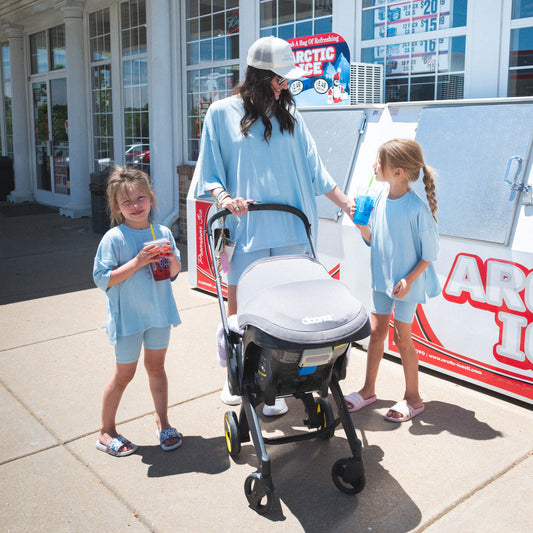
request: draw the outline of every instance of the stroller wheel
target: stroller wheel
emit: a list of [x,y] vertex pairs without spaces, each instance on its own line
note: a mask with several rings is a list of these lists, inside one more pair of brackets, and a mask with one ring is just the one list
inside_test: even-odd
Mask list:
[[320,438],[326,440],[330,439],[334,434],[334,424],[335,420],[332,408],[330,403],[327,398],[318,398],[316,402],[316,411],[321,420],[321,424],[319,429],[325,429],[331,426],[331,430],[323,434]]
[[345,459],[340,459],[332,466],[332,476],[334,483],[339,490],[349,495],[354,495],[362,491],[366,483],[362,461],[349,458],[343,458]]
[[273,503],[273,490],[269,487],[266,484],[260,473],[256,472],[247,477],[244,484],[245,494],[251,508],[260,514],[266,514],[271,511]]
[[233,458],[239,455],[241,449],[241,445],[238,427],[238,421],[237,416],[234,411],[229,411],[225,413],[224,422],[224,431],[226,440],[226,444],[228,452]]

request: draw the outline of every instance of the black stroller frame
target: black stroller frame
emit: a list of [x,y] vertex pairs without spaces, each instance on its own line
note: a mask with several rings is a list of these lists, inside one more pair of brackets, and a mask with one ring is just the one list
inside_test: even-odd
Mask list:
[[[241,450],[241,443],[249,442],[251,437],[259,463],[258,469],[246,478],[244,487],[249,506],[260,514],[265,514],[271,511],[274,499],[274,488],[271,476],[271,463],[265,445],[281,444],[319,438],[325,440],[330,439],[339,423],[343,426],[352,456],[335,461],[331,472],[334,484],[344,493],[354,495],[362,491],[365,485],[365,477],[362,459],[362,443],[357,437],[339,382],[346,377],[347,354],[351,343],[366,337],[370,334],[370,324],[364,308],[362,326],[356,331],[335,340],[334,346],[330,346],[331,354],[327,362],[321,360],[321,356],[314,355],[319,344],[282,342],[254,326],[247,326],[243,336],[230,329],[223,298],[221,274],[215,267],[216,287],[223,327],[227,362],[228,383],[231,394],[242,396],[239,416],[233,411],[226,411],[224,419],[224,428],[227,448],[231,457],[237,457]],[[276,397],[293,396],[303,402],[307,418],[303,422],[312,432],[273,438],[263,437],[256,409],[262,403],[273,405]],[[300,358],[296,362],[302,370],[305,349],[311,364],[317,361],[313,376],[298,376],[294,381],[290,377],[279,378],[283,364],[273,357],[267,358],[270,352],[282,353],[282,360],[288,353]],[[248,206],[249,212],[271,210],[290,213],[298,217],[304,225],[314,262],[318,264],[311,234],[311,227],[307,217],[302,211],[289,205],[273,203],[253,203]],[[232,214],[227,210],[222,210],[210,217],[205,228],[213,262],[215,257],[215,247],[213,225],[216,220]],[[336,403],[339,416],[335,417],[328,397],[328,387]]]

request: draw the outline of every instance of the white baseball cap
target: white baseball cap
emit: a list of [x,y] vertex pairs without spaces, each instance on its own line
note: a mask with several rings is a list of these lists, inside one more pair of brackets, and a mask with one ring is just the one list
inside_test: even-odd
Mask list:
[[287,41],[273,36],[268,36],[257,40],[253,43],[248,52],[247,61],[247,65],[264,70],[269,70],[282,77],[290,79],[296,79],[308,76],[306,72],[295,64],[294,54],[290,45]]

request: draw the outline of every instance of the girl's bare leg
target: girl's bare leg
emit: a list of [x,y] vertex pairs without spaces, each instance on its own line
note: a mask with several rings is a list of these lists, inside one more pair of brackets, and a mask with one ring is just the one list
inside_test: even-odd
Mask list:
[[[406,384],[404,398],[409,405],[415,409],[422,407],[423,402],[419,392],[419,384],[418,369],[419,365],[418,358],[411,336],[411,324],[395,321],[394,328],[394,341],[400,353],[405,380]],[[399,418],[401,414],[389,409],[388,416]]]
[[380,315],[371,313],[371,334],[367,351],[367,359],[365,381],[363,387],[358,391],[365,400],[375,395],[375,388],[379,367],[383,356],[385,339],[387,337],[390,315]]
[[[130,382],[135,374],[137,362],[125,364],[116,363],[115,374],[105,388],[104,391],[102,406],[102,425],[98,437],[100,442],[107,446],[111,440],[118,435],[116,428],[116,414],[124,391],[126,387]],[[128,444],[121,447],[118,451],[122,452],[132,449],[131,445]]]
[[[150,388],[154,403],[156,414],[156,424],[159,432],[166,428],[171,427],[168,418],[168,381],[164,365],[167,348],[156,350],[144,349],[144,364],[148,375]],[[180,440],[178,437],[174,437],[164,441],[167,446],[171,446]]]

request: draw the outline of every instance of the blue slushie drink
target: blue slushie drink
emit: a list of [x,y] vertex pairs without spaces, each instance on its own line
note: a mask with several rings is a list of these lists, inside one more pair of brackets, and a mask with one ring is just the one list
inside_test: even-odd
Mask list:
[[361,225],[367,225],[369,220],[370,215],[374,206],[375,201],[376,197],[373,195],[357,195],[355,201],[355,212],[353,218],[353,223]]

